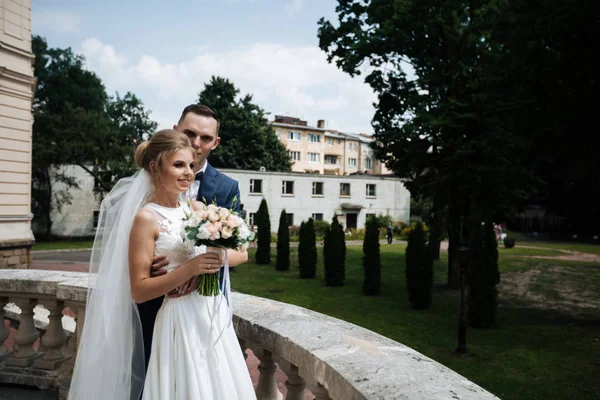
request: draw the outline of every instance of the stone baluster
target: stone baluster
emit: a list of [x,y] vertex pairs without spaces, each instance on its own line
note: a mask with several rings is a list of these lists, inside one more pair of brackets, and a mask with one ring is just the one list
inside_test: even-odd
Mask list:
[[315,400],[332,400],[329,396],[328,390],[322,385],[318,383],[318,386],[311,386],[311,390],[315,396]]
[[35,342],[39,338],[39,334],[34,325],[34,308],[37,302],[37,299],[21,298],[16,298],[15,303],[21,310],[19,327],[14,337],[15,350],[11,358],[6,360],[6,365],[21,367],[26,367],[30,365],[37,359],[43,355],[32,348]]
[[0,297],[0,362],[9,357],[12,353],[7,349],[2,346],[7,339],[9,335],[9,329],[5,326],[4,312],[4,308],[8,303],[9,299],[6,297]]
[[305,400],[306,396],[305,392],[306,384],[305,380],[300,376],[298,371],[298,367],[290,363],[283,361],[279,363],[280,368],[286,373],[287,379],[285,383],[287,389],[286,400]]
[[70,310],[75,316],[75,320],[76,324],[75,331],[72,337],[68,341],[70,352],[71,358],[65,364],[65,368],[72,370],[75,364],[76,359],[79,345],[81,340],[81,336],[85,319],[85,304],[79,303],[70,303],[66,305],[68,305]]
[[64,308],[64,302],[53,300],[44,303],[49,312],[49,323],[44,334],[41,339],[45,352],[42,359],[36,361],[34,366],[41,369],[54,370],[58,368],[67,358],[63,353],[62,348],[66,341],[66,336],[62,324],[62,311]]
[[277,364],[273,361],[271,352],[267,350],[260,351],[256,351],[255,354],[260,361],[258,368],[259,374],[259,378],[256,389],[256,395],[258,400],[283,400],[283,396],[278,389],[276,381],[275,372],[277,369]]

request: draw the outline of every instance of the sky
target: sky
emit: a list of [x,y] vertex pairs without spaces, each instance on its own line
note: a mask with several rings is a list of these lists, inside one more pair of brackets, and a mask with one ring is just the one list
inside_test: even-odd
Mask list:
[[327,61],[326,54],[318,48],[318,20],[322,17],[337,22],[335,10],[337,2],[332,0],[189,0],[185,1],[129,0],[32,0],[32,33],[46,38],[50,47],[70,48],[86,57],[86,66],[101,78],[109,94],[132,92],[142,99],[152,119],[159,123],[159,128],[170,128],[177,120],[183,108],[197,100],[198,94],[213,75],[229,78],[243,95],[251,93],[255,103],[268,112],[271,121],[276,114],[302,118],[315,127],[318,119],[324,119],[328,129],[359,133],[372,133],[371,123],[376,97],[370,87],[364,83],[364,75],[352,78]]

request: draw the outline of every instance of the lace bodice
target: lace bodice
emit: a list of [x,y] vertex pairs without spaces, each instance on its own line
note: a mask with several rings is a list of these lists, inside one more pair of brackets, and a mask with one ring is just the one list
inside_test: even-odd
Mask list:
[[155,246],[155,255],[165,255],[169,264],[164,268],[169,272],[175,269],[190,258],[189,249],[185,245],[180,235],[180,231],[183,220],[185,216],[185,212],[189,212],[188,205],[182,204],[177,208],[169,208],[153,203],[149,203],[144,206],[153,211],[156,215],[159,227],[159,234]]

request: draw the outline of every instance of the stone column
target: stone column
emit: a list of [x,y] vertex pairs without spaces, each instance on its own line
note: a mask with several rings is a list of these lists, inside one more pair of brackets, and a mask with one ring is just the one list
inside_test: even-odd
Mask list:
[[34,366],[41,369],[54,370],[58,368],[68,358],[62,353],[62,348],[66,341],[66,336],[62,324],[62,311],[64,308],[64,302],[53,300],[45,302],[46,307],[49,312],[49,323],[44,334],[41,339],[41,341],[45,348],[45,352],[42,359],[36,361]]
[[14,302],[21,310],[19,327],[14,338],[15,348],[16,349],[11,358],[6,360],[6,365],[21,367],[26,367],[32,364],[35,360],[39,358],[42,354],[33,349],[33,345],[40,336],[34,325],[34,314],[33,310],[37,303],[37,299],[19,298]]
[[8,303],[8,297],[0,297],[0,362],[9,357],[13,353],[2,346],[7,339],[9,335],[9,329],[5,326],[4,312],[4,308]]
[[317,386],[311,387],[311,390],[315,396],[315,400],[332,400],[329,396],[328,392],[326,388],[320,384]]
[[285,383],[287,389],[286,400],[305,400],[306,396],[305,392],[306,384],[305,380],[301,377],[298,372],[298,367],[294,365],[287,362],[280,362],[280,368],[287,374],[287,379]]
[[257,400],[283,400],[283,395],[278,391],[275,375],[275,371],[278,369],[276,363],[272,360],[272,352],[265,350],[255,352],[255,354],[260,361],[260,365],[258,366],[259,378],[256,390]]

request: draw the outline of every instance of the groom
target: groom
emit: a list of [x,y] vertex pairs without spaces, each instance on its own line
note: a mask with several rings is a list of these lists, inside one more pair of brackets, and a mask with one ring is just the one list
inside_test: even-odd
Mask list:
[[[220,122],[215,112],[205,105],[197,104],[191,104],[184,109],[178,122],[172,129],[187,135],[196,153],[195,181],[191,184],[186,195],[190,199],[202,201],[206,199],[209,204],[215,201],[218,206],[231,208],[235,211],[240,211],[240,193],[237,181],[223,174],[210,165],[207,160],[211,151],[218,147],[220,140],[219,134]],[[163,296],[138,305],[141,322],[144,344],[146,368],[149,361],[152,341],[153,329],[157,313],[163,302]],[[168,263],[164,256],[156,256],[151,267],[151,276],[160,276],[167,272],[164,268]],[[195,278],[168,295],[176,297],[190,293],[195,287]]]

